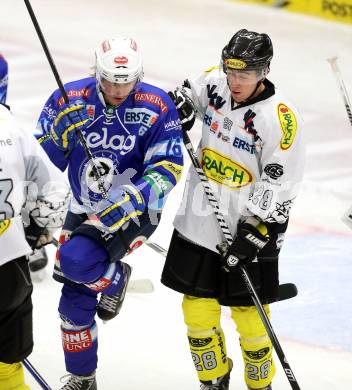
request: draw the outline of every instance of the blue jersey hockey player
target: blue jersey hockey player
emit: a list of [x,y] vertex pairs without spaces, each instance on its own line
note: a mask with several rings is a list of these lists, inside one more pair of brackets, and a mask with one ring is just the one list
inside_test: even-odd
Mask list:
[[[105,321],[114,318],[118,313],[122,304],[131,270],[129,265],[120,260],[124,255],[147,239],[157,227],[163,205],[169,192],[179,180],[183,166],[182,147],[182,133],[176,108],[166,92],[156,87],[142,82],[143,72],[141,55],[134,40],[127,38],[118,38],[104,41],[96,50],[95,77],[89,77],[66,84],[65,89],[71,102],[67,105],[58,89],[51,95],[45,105],[38,121],[39,130],[43,132],[40,142],[52,161],[63,171],[67,168],[73,197],[62,233],[54,274],[55,279],[64,283],[59,308],[66,368],[71,375],[69,380],[62,389],[95,390],[96,386],[95,372],[97,365],[97,328],[95,314]],[[77,130],[81,130],[93,157],[93,162],[88,159],[78,137]],[[97,179],[95,169],[100,172],[101,180]],[[107,192],[107,197],[102,196],[102,192]]]

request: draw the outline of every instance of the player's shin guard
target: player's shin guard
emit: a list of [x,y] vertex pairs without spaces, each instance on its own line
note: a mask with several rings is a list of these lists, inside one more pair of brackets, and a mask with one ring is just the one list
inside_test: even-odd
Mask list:
[[96,370],[97,366],[97,350],[98,346],[97,337],[97,326],[95,322],[90,326],[88,327],[69,325],[66,321],[62,321],[62,325],[61,329],[62,333],[62,342],[65,358],[66,368],[68,372],[77,375],[85,375],[90,374]]
[[241,337],[240,342],[243,358],[245,365],[245,370],[244,375],[245,381],[250,389],[266,389],[270,384],[275,374],[276,370],[273,360],[272,353],[272,345],[267,335],[256,339],[248,339]]
[[225,342],[223,331],[215,328],[210,330],[201,331],[188,328],[188,338],[193,361],[200,381],[212,381],[212,380],[223,376],[228,373],[230,369],[229,364],[229,359],[227,358]]
[[226,352],[225,338],[222,330],[220,326],[220,321],[221,307],[215,299],[198,298],[185,295],[183,302],[183,309],[185,321],[188,328],[188,338],[193,361],[200,381],[204,382],[216,380],[225,375],[230,371],[229,362]]
[[24,374],[22,365],[19,363],[8,364],[0,362],[0,390],[30,390],[30,387],[25,384],[24,379]]
[[[240,333],[240,342],[244,364],[244,378],[248,388],[252,390],[261,389],[270,389],[269,385],[271,383],[276,371],[272,354],[272,344],[261,320],[257,310],[253,305],[249,307],[231,307],[232,317],[236,323],[238,332]],[[264,308],[268,316],[270,316],[269,306],[264,304]]]

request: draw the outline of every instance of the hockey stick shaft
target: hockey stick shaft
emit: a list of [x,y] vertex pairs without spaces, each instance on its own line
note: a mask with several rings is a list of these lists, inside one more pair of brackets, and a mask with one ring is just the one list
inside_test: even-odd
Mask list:
[[[256,292],[252,281],[248,273],[246,266],[240,263],[239,265],[242,276],[243,279],[253,302],[257,309],[264,326],[275,350],[289,382],[293,390],[301,390],[291,368],[286,358],[282,348],[277,338],[273,328],[260,300]],[[233,242],[233,238],[226,222],[220,210],[218,201],[214,195],[209,183],[208,179],[203,170],[194,149],[190,139],[186,131],[184,131],[184,143],[195,169],[204,188],[205,193],[219,223],[219,225],[229,246]]]
[[47,390],[51,390],[51,388],[44,379],[39,373],[33,366],[26,357],[22,362],[24,366],[25,366],[27,370],[33,377],[42,389]]
[[[330,64],[341,93],[341,95],[343,99],[347,114],[349,120],[352,127],[352,109],[348,94],[339,68],[337,63],[338,57],[334,56],[336,57],[328,58],[327,60]],[[352,207],[350,207],[343,216],[342,219],[351,229],[352,227]]]
[[[156,243],[151,241],[146,241],[145,244],[164,257],[166,257],[167,253],[167,250]],[[54,246],[58,247],[59,243],[57,239],[54,236],[52,242],[54,245]]]
[[347,91],[337,62],[338,57],[333,57],[326,60],[330,63],[330,64],[335,77],[341,93],[343,99],[347,114],[349,120],[352,127],[352,110],[351,105]]
[[[35,14],[33,10],[29,0],[24,0],[26,6],[35,29],[50,66],[55,78],[63,98],[66,104],[70,103],[69,102],[69,98],[65,90],[62,82],[44,37]],[[96,165],[92,154],[87,144],[83,134],[79,129],[77,133],[79,137],[81,144],[83,147],[90,164],[91,164],[94,176],[98,183],[99,188],[105,200],[107,197],[107,193],[103,184],[101,175]]]

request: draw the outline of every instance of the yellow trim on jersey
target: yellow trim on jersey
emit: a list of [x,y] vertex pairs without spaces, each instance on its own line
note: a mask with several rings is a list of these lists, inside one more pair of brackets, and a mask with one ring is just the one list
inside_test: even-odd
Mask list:
[[209,68],[204,71],[205,73],[209,73],[213,71],[214,70],[219,69],[219,66],[213,66]]
[[154,168],[160,166],[162,167],[171,173],[177,182],[178,182],[181,176],[183,167],[181,165],[165,160],[163,161],[161,161],[155,164],[153,164],[152,168]]
[[11,224],[11,220],[9,219],[5,220],[0,221],[0,236],[9,228]]

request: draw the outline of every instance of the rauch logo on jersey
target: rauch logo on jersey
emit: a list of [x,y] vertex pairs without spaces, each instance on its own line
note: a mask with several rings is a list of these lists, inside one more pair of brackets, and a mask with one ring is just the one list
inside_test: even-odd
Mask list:
[[224,156],[211,149],[206,148],[202,150],[202,165],[205,173],[208,178],[219,183],[227,186],[233,189],[237,189],[243,187],[247,185],[253,181],[253,177],[249,170],[248,170],[239,164]]
[[296,134],[297,128],[297,121],[295,116],[291,109],[281,102],[278,106],[278,115],[281,127],[283,134],[280,145],[281,149],[286,150],[290,148],[293,143]]

